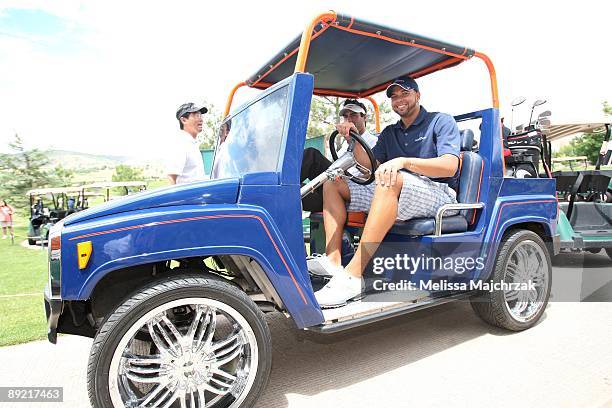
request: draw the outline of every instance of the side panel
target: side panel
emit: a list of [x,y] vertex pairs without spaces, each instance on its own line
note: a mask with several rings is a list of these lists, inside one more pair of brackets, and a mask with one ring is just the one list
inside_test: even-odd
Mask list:
[[[310,282],[298,266],[293,256],[286,246],[278,229],[267,211],[261,208],[246,205],[240,206],[209,205],[205,206],[180,206],[138,211],[65,227],[62,236],[62,298],[66,300],[88,299],[97,282],[110,272],[125,267],[176,258],[203,256],[214,254],[243,254],[258,260],[298,327],[303,327],[321,323],[322,315],[316,303]],[[76,244],[85,241],[91,241],[94,249],[87,267],[83,270],[78,270]]]

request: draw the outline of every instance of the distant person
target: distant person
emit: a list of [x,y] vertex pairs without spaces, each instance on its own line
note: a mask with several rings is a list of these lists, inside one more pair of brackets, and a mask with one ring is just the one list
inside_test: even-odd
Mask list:
[[202,156],[199,149],[199,144],[196,138],[197,134],[202,131],[203,122],[202,115],[208,112],[207,108],[197,106],[193,103],[185,103],[179,107],[176,113],[176,117],[179,122],[180,130],[170,142],[170,147],[166,157],[166,172],[171,184],[178,184],[201,180],[206,178]]
[[2,239],[7,239],[7,228],[11,237],[14,237],[13,226],[13,218],[12,218],[14,211],[15,211],[13,207],[7,204],[6,200],[2,200],[0,203],[0,225],[2,228],[2,235],[3,233]]

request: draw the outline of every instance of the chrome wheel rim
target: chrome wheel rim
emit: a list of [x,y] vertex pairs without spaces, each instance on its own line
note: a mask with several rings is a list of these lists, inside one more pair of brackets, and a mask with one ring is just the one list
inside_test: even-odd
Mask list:
[[211,299],[201,298],[185,298],[166,303],[148,312],[129,328],[120,341],[112,357],[108,376],[109,390],[114,407],[196,407],[239,406],[246,397],[254,382],[258,364],[258,350],[256,337],[250,325],[242,315],[229,305]]
[[[540,245],[531,240],[526,240],[519,243],[513,250],[508,258],[503,279],[504,283],[516,284],[504,290],[505,307],[514,319],[520,322],[527,322],[537,316],[544,304],[547,296],[549,276],[548,271],[549,267],[546,256]],[[520,286],[524,287],[531,286],[527,289],[516,288]]]

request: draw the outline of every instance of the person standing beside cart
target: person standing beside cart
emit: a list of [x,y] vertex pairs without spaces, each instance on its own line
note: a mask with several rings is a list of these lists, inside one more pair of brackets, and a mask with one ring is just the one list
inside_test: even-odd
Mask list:
[[6,200],[2,200],[0,203],[0,225],[2,228],[2,232],[3,234],[2,239],[7,239],[7,228],[9,232],[12,240],[14,238],[13,225],[13,221],[12,216],[15,211],[13,207],[7,204]]
[[206,178],[202,156],[199,149],[199,144],[197,140],[197,136],[202,130],[203,122],[202,115],[208,112],[208,108],[196,106],[194,103],[185,103],[179,107],[176,113],[176,118],[179,122],[180,130],[173,141],[170,144],[170,148],[166,156],[166,172],[171,184],[178,184],[201,180]]

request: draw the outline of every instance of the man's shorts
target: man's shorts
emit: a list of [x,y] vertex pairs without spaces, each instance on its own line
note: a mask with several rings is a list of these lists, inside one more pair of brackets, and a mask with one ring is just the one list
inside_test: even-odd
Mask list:
[[[455,191],[446,184],[433,181],[427,177],[402,171],[403,184],[399,198],[397,219],[403,221],[415,218],[433,218],[440,207],[445,204],[457,203]],[[350,192],[350,203],[347,204],[347,211],[352,212],[369,212],[375,189],[377,184],[361,185],[348,180],[348,185]],[[444,216],[454,215],[458,214],[458,210],[446,211]]]

